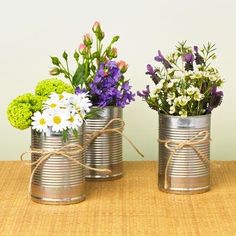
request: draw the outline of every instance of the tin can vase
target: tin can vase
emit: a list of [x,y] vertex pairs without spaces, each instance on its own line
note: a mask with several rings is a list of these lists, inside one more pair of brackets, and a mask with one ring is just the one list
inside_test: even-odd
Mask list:
[[[65,157],[64,155],[54,154],[48,158],[48,159],[41,163],[35,171],[32,177],[31,188],[31,197],[34,202],[45,204],[55,204],[59,205],[64,204],[73,204],[85,200],[85,171],[83,167],[74,161]],[[62,134],[50,131],[50,129],[46,134],[38,133],[31,129],[31,148],[45,152],[50,152],[54,150],[59,150],[65,146],[65,152],[69,151],[69,153],[76,153],[75,147],[68,147],[71,145],[81,145],[82,141],[82,127],[79,131],[79,136],[69,135],[66,142],[63,141]],[[76,154],[69,154],[73,159],[79,161],[80,163],[84,163],[83,153],[78,155],[78,149]],[[43,155],[34,152],[31,156],[32,163],[36,161]],[[32,165],[32,172],[36,166]]]
[[[118,133],[112,132],[114,133],[105,133],[96,138],[88,147],[85,151],[85,161],[88,166],[99,169],[110,169],[111,171],[110,173],[106,172],[102,172],[86,169],[86,180],[109,180],[121,178],[123,173],[122,170],[122,136]],[[103,128],[113,119],[122,119],[123,109],[119,107],[108,106],[103,108],[98,118],[91,119],[87,119],[85,124],[83,133],[84,137],[84,143],[88,141],[90,134],[99,130]],[[120,128],[120,122],[118,121],[114,121],[108,128]]]
[[184,118],[177,116],[159,114],[159,168],[158,181],[159,189],[168,193],[185,194],[189,194],[202,193],[208,191],[210,187],[210,172],[208,159],[210,159],[210,126],[211,116],[210,114],[198,116],[192,116]]

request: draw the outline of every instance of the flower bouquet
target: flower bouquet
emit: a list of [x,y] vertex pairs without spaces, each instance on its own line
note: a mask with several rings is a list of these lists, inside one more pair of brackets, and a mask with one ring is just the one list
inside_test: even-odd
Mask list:
[[210,124],[210,119],[212,110],[221,104],[223,97],[223,92],[217,89],[224,83],[217,69],[212,66],[212,62],[216,57],[215,50],[215,46],[209,43],[200,49],[197,46],[191,47],[184,42],[178,44],[175,51],[166,57],[159,50],[157,56],[153,59],[162,65],[154,67],[148,63],[146,74],[150,76],[154,84],[153,88],[147,85],[146,90],[137,93],[147,102],[147,104],[153,109],[159,112],[159,188],[164,191],[178,193],[186,193],[186,194],[203,192],[208,190],[210,185],[209,180]]
[[[22,130],[31,127],[31,149],[30,151],[32,159],[32,172],[30,180],[30,189],[32,200],[40,203],[55,204],[66,204],[78,202],[85,199],[85,184],[84,159],[82,153],[83,149],[82,144],[82,125],[87,118],[92,115],[91,110],[92,104],[87,93],[83,93],[75,94],[72,86],[57,79],[48,79],[38,83],[35,90],[35,94],[28,93],[17,97],[9,104],[7,111],[8,118],[12,126]],[[26,153],[21,156],[23,157]]]
[[83,38],[83,43],[79,45],[79,49],[74,52],[73,56],[76,66],[76,70],[72,74],[68,61],[68,55],[65,51],[62,56],[64,63],[57,57],[51,57],[53,66],[49,74],[57,76],[62,75],[69,80],[75,90],[76,94],[87,92],[91,101],[93,111],[100,110],[100,116],[95,118],[87,119],[84,128],[84,142],[91,138],[91,134],[103,130],[100,137],[95,137],[92,143],[86,150],[85,154],[86,164],[96,168],[111,168],[111,173],[104,173],[92,170],[87,170],[86,178],[95,179],[110,179],[122,177],[122,133],[124,124],[122,118],[123,108],[134,100],[135,95],[131,90],[129,82],[124,75],[128,68],[127,62],[121,61],[116,61],[117,55],[117,49],[113,46],[118,40],[120,36],[114,36],[106,48],[103,43],[105,35],[99,22],[95,22],[92,28],[94,38],[89,34],[85,34]]

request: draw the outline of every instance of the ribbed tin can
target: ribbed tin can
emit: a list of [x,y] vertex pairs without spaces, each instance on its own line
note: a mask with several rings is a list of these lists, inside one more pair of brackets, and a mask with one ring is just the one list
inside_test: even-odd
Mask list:
[[[107,180],[120,178],[122,175],[122,137],[120,134],[113,132],[115,133],[109,133],[103,134],[95,139],[88,147],[85,151],[85,161],[87,165],[94,168],[103,169],[110,169],[111,171],[110,173],[91,170],[86,169],[86,179],[95,180]],[[99,118],[89,119],[86,120],[86,124],[84,126],[84,132],[83,130],[84,140],[83,138],[84,143],[88,141],[88,135],[103,128],[113,119],[119,118],[122,119],[123,109],[118,107],[108,106],[109,107],[104,107],[100,113]],[[108,128],[119,128],[121,124],[119,121],[114,121]]]
[[[202,160],[197,152],[190,146],[184,146],[175,152],[169,164],[166,179],[165,177],[165,173],[167,162],[175,147],[173,143],[168,145],[172,148],[170,149],[165,147],[164,143],[159,142],[159,168],[158,181],[159,189],[166,192],[180,194],[189,194],[200,193],[208,191],[210,187],[210,174],[209,163]],[[210,128],[211,114],[205,115],[182,118],[182,117],[159,114],[159,140],[176,140],[180,142],[190,140],[196,137],[198,139],[194,141],[202,140],[203,137],[198,137],[198,133],[206,132],[210,135]],[[201,143],[195,144],[195,148],[198,149],[209,161],[210,155],[210,142],[203,142]],[[168,184],[168,188],[164,185],[166,180]]]
[[[53,155],[41,164],[36,170],[33,176],[31,187],[31,197],[33,201],[44,204],[70,204],[79,202],[85,200],[85,172],[84,167],[60,155]],[[31,149],[39,149],[43,151],[50,151],[57,150],[68,144],[77,145],[82,143],[82,129],[80,129],[78,138],[73,135],[68,135],[68,140],[64,143],[61,133],[59,133],[48,131],[47,134],[40,134],[32,130],[31,133]],[[83,154],[72,154],[71,156],[80,162],[84,164],[84,159]],[[34,163],[42,154],[31,154],[31,159]],[[36,165],[32,166],[32,171],[35,166]]]

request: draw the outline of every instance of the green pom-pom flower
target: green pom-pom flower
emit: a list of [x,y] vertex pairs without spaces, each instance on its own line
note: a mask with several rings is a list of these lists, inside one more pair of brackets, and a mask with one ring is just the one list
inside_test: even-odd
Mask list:
[[74,90],[71,85],[68,84],[58,79],[54,78],[50,79],[48,79],[40,81],[37,85],[35,89],[35,94],[39,96],[45,97],[49,98],[47,97],[53,92],[58,93],[56,94],[60,94],[63,92],[74,93]]
[[30,93],[26,93],[14,99],[9,105],[7,109],[7,113],[8,119],[11,125],[16,128],[22,130],[29,128],[32,122],[31,117],[32,116],[34,112],[42,110],[42,106],[44,98],[39,96],[36,96]]

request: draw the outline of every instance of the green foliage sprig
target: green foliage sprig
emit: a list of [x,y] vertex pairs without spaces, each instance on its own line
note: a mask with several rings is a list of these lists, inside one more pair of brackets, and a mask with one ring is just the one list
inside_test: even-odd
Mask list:
[[117,49],[113,46],[119,39],[118,35],[114,36],[110,42],[107,47],[104,48],[103,40],[105,36],[105,34],[102,30],[101,26],[99,22],[95,22],[92,28],[92,31],[95,37],[95,43],[93,37],[89,34],[85,34],[83,38],[83,43],[79,45],[79,49],[74,51],[73,58],[75,61],[77,69],[73,72],[70,67],[69,69],[68,55],[65,50],[62,54],[62,60],[57,57],[53,56],[51,57],[51,61],[54,66],[50,71],[50,74],[54,76],[63,75],[67,79],[68,79],[74,88],[78,87],[83,88],[83,87],[88,88],[89,83],[92,81],[99,67],[100,63],[105,62],[108,60],[111,60],[117,57]]

